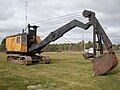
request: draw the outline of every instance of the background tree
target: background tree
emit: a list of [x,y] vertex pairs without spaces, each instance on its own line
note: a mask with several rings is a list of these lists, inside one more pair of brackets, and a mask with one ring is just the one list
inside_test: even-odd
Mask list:
[[6,50],[6,38],[4,38],[1,43],[0,51],[1,50]]

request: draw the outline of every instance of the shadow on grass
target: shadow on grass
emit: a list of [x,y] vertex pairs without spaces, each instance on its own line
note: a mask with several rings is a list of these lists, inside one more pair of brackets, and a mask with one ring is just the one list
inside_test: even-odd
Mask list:
[[116,69],[118,70],[114,69],[116,70],[113,70],[107,73],[113,75],[114,75],[120,72],[120,70]]
[[[65,59],[67,60],[63,59],[65,60],[61,59],[51,59],[51,63],[50,64],[54,64],[65,63],[70,63],[74,64],[72,63],[76,64],[74,63],[84,65],[91,64],[91,62],[86,61],[88,62],[85,62],[81,61],[83,62],[71,60]],[[41,63],[37,62],[32,62],[32,65],[42,64]],[[30,66],[29,64],[28,66]],[[49,65],[49,64],[48,64],[48,65]]]
[[84,64],[91,64],[91,62],[89,62],[87,61],[88,62],[80,61],[82,62],[78,61],[71,60],[65,59],[67,60],[63,59],[65,60],[59,59],[55,59],[50,62],[52,63],[71,63]]
[[111,70],[113,71],[109,71],[108,73],[101,75],[102,76],[114,75],[115,75],[120,72],[120,70]]

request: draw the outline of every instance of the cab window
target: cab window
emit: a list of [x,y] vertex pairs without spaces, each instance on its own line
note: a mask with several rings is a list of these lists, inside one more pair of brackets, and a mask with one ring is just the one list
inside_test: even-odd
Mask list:
[[17,37],[17,41],[15,42],[20,43],[20,37]]
[[22,44],[23,46],[27,46],[27,34],[23,34],[22,37]]

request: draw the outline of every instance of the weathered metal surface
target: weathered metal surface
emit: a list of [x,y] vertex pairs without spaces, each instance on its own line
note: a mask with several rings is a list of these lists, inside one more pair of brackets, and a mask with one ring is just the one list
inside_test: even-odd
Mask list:
[[29,56],[23,56],[25,57],[24,64],[25,65],[31,65],[32,63],[32,58]]
[[9,56],[7,57],[7,61],[13,63],[25,65],[31,65],[32,63],[39,62],[41,64],[50,64],[51,60],[50,60],[49,56],[39,56],[35,55],[33,56]]
[[8,56],[7,59],[8,62],[19,64],[25,65],[29,65],[32,64],[32,58],[29,56]]
[[102,75],[105,74],[109,71],[113,69],[117,66],[118,62],[118,61],[114,53],[113,54],[111,53],[104,53],[102,56],[94,58],[93,63],[92,61],[93,65],[94,76],[98,75]]

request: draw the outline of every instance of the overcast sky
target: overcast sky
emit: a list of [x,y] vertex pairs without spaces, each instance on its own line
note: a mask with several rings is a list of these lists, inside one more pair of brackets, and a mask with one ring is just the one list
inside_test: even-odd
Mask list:
[[[116,44],[120,43],[120,0],[27,0],[28,4],[28,23],[33,23],[40,26],[40,27],[38,30],[38,35],[42,37],[40,38],[43,39],[52,31],[53,31],[68,22],[74,19],[77,19],[83,22],[86,22],[86,19],[83,18],[82,15],[81,16],[83,10],[88,9],[86,10],[91,10],[95,12],[98,19],[113,43]],[[25,8],[25,4],[26,0],[0,0],[0,41],[7,36],[19,33],[21,33],[22,29],[25,28],[25,17],[26,13]],[[92,29],[87,30],[89,31],[85,31],[82,29],[76,28],[72,30],[64,35],[65,36],[54,42],[55,43],[64,43],[69,42],[67,43],[74,42],[72,43],[79,42],[83,39],[87,41],[92,40]],[[69,14],[72,14],[70,13],[75,13],[74,15],[67,17],[57,19],[49,21],[43,23],[39,22],[50,18],[52,18],[62,16]]]

